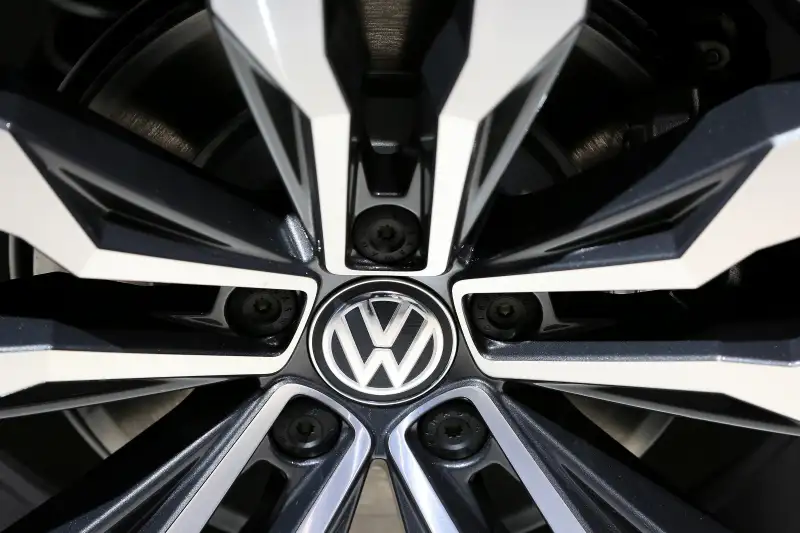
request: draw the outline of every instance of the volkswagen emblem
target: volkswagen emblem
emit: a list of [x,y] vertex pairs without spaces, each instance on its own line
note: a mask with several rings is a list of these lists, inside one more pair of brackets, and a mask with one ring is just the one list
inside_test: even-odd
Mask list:
[[413,284],[397,280],[369,280],[352,285],[333,295],[322,305],[311,326],[310,345],[311,358],[316,369],[326,382],[343,395],[362,402],[390,404],[409,400],[424,394],[443,378],[453,359],[456,345],[454,324],[447,310],[437,297]]

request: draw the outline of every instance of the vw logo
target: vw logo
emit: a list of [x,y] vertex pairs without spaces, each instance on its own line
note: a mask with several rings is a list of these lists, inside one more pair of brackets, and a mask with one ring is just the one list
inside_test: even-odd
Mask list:
[[446,309],[434,295],[410,283],[394,280],[371,280],[355,284],[334,295],[323,304],[312,323],[310,340],[311,358],[318,372],[330,385],[344,395],[366,403],[397,403],[415,398],[428,391],[444,376],[455,354],[455,332],[452,320]]

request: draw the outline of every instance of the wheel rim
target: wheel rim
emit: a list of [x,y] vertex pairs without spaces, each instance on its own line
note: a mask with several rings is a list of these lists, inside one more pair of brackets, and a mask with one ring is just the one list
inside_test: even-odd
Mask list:
[[[754,88],[706,113],[688,135],[667,138],[668,157],[595,206],[579,223],[544,238],[525,234],[498,253],[478,235],[498,220],[495,190],[552,87],[588,15],[584,0],[561,2],[557,9],[508,1],[456,3],[428,55],[449,60],[427,88],[436,111],[433,137],[420,140],[413,155],[365,151],[357,119],[364,110],[356,101],[333,42],[348,20],[324,2],[238,2],[211,0],[212,21],[295,209],[293,214],[275,213],[196,168],[73,106],[10,93],[0,93],[0,148],[5,194],[0,196],[0,230],[15,235],[70,273],[18,279],[1,287],[0,418],[11,418],[193,388],[185,400],[77,483],[21,519],[9,531],[108,530],[201,531],[242,477],[268,464],[265,494],[248,513],[243,530],[298,531],[347,530],[370,462],[386,461],[405,527],[410,531],[489,531],[501,526],[474,486],[489,465],[511,477],[532,503],[528,524],[560,533],[617,529],[640,531],[727,531],[723,526],[652,481],[612,440],[591,443],[549,417],[549,403],[564,393],[717,423],[794,436],[799,435],[795,334],[703,337],[672,340],[568,338],[593,326],[560,318],[551,301],[560,293],[664,293],[701,288],[757,252],[797,239],[800,225],[792,197],[800,89],[794,82]],[[365,387],[381,367],[398,395],[414,373],[391,350],[410,322],[400,302],[387,322],[374,307],[353,305],[342,293],[373,281],[413,287],[401,293],[424,319],[409,336],[417,360],[450,332],[453,355],[426,389],[387,403],[343,394],[320,369],[316,336],[327,335],[325,350],[341,343],[356,382]],[[313,319],[328,305],[361,313],[373,352],[367,357],[356,340],[348,351],[343,330],[315,327]],[[320,452],[294,457],[275,431],[311,439],[323,416],[337,417],[337,431]],[[390,154],[393,169],[411,156],[402,194],[376,193],[375,162]],[[386,227],[386,243],[359,246],[352,228],[365,212]],[[406,292],[415,290],[429,295],[455,330],[426,329],[433,317]],[[460,447],[461,432],[478,427],[481,442],[465,444],[455,456],[433,451],[434,433]],[[174,302],[206,287],[212,305],[199,310],[173,309]],[[301,398],[313,400],[318,410],[287,422],[281,416]],[[230,304],[252,307],[263,328],[242,327]],[[515,202],[518,212],[535,209],[542,198],[522,195]],[[67,304],[84,300],[100,308],[79,316]],[[674,390],[716,402],[676,402]],[[438,422],[421,422],[427,413],[453,405]],[[523,401],[519,381],[545,403]],[[390,300],[387,289],[373,289],[368,302]],[[502,304],[470,305],[486,295],[503,297]],[[380,360],[361,382],[354,364],[368,365]],[[103,317],[102,306],[123,310],[122,317]],[[404,215],[372,215],[389,205]],[[421,232],[407,248],[394,240]],[[525,316],[519,331],[508,329],[515,316]],[[370,260],[371,245],[384,255]]]

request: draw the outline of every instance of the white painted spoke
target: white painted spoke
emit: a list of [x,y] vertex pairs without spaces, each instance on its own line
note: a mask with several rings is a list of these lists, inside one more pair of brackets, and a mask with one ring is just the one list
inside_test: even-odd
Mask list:
[[[428,268],[433,272],[443,272],[461,230],[458,217],[464,215],[467,230],[477,217],[487,195],[508,163],[522,137],[543,103],[560,67],[570,50],[587,7],[585,0],[568,0],[556,3],[540,2],[521,2],[514,0],[477,0],[474,5],[468,57],[440,115],[438,125],[431,226],[429,235],[430,249]],[[535,80],[522,113],[524,120],[515,122],[493,164],[495,168],[475,170],[488,176],[482,187],[476,188],[469,183],[471,162],[480,126],[507,95],[534,76]]]
[[195,354],[131,353],[50,349],[50,344],[28,346],[21,350],[7,346],[0,355],[0,394],[8,394],[37,384],[70,381],[168,377],[250,375],[272,374],[284,366],[299,341],[304,326],[308,321],[317,290],[316,282],[309,277],[215,265],[105,249],[91,238],[10,134],[0,129],[0,168],[3,174],[3,192],[0,196],[0,230],[23,239],[69,272],[82,278],[154,283],[166,283],[296,290],[305,293],[307,303],[299,320],[297,331],[283,352],[275,357],[218,356]]
[[[194,391],[178,406],[126,446],[113,454],[87,475],[32,511],[13,526],[13,531],[105,531],[131,527],[135,530],[189,533],[204,531],[207,524],[220,524],[220,513],[253,525],[253,516],[221,503],[239,478],[260,463],[267,463],[284,476],[284,491],[277,501],[261,500],[257,511],[272,510],[270,506],[278,505],[268,527],[256,522],[271,531],[291,531],[314,533],[336,527],[348,509],[348,496],[355,490],[368,463],[372,440],[367,428],[341,405],[316,390],[300,384],[283,382],[240,403],[234,388],[212,386]],[[310,461],[291,461],[274,448],[269,432],[287,406],[299,397],[320,403],[339,417],[345,427],[331,452]],[[205,413],[208,420],[198,423],[196,418]]]
[[[150,259],[138,261],[133,255],[175,259],[186,262],[221,264],[295,275],[307,272],[302,263],[311,260],[306,235],[294,231],[292,218],[280,218],[213,183],[202,171],[173,158],[154,146],[129,138],[127,132],[80,109],[44,103],[30,98],[3,92],[0,96],[0,116],[3,122],[0,132],[0,170],[3,174],[0,230],[22,238],[76,275],[98,276],[114,279],[144,275],[163,266]],[[110,264],[120,268],[127,261],[120,275],[105,273]],[[203,272],[186,272],[189,277],[201,278],[210,275],[208,268]],[[226,282],[204,280],[196,283],[221,285]],[[99,249],[127,254],[95,253]],[[143,281],[162,282],[157,273],[153,279]],[[165,278],[174,279],[180,276],[166,274]]]
[[729,396],[796,420],[800,420],[800,370],[797,366],[719,359],[710,361],[554,361],[537,361],[513,363],[504,369],[484,363],[486,373],[512,373],[519,379],[527,379],[636,387],[717,393]]
[[[690,341],[670,343],[640,342],[627,349],[625,343],[602,342],[586,343],[523,343],[507,353],[486,355],[480,352],[472,339],[468,339],[467,344],[479,369],[489,376],[502,379],[629,387],[723,394],[795,420],[800,420],[800,366],[779,357],[771,358],[775,342],[755,343],[763,347],[761,351],[756,347],[747,349],[753,356],[747,357],[725,350],[724,343]],[[463,313],[459,313],[459,321],[464,319]]]
[[[228,354],[216,351],[220,342],[230,342],[236,339],[220,340],[221,333],[203,332],[207,337],[196,337],[202,333],[191,334],[200,348],[180,348],[183,337],[162,337],[165,344],[177,343],[178,347],[153,349],[121,347],[89,332],[49,320],[7,317],[0,317],[0,398],[39,385],[97,381],[184,378],[259,376],[274,374],[287,363],[299,340],[301,327],[283,351],[268,353],[267,349],[251,354],[241,351]],[[131,332],[130,342],[146,346],[153,341],[151,332]],[[310,313],[309,305],[301,318],[304,324]],[[258,344],[244,346],[248,351]],[[205,341],[216,344],[206,346]]]
[[[351,148],[350,109],[326,53],[323,1],[317,0],[284,2],[277,0],[212,0],[210,5],[239,82],[301,216],[323,247],[326,269],[336,274],[386,275],[386,270],[353,271],[347,263],[348,237],[353,210],[350,197],[354,187],[350,157]],[[394,275],[438,275],[447,269],[453,248],[462,235],[460,217],[466,216],[466,225],[471,227],[542,103],[573,43],[586,10],[586,0],[566,0],[556,5],[514,0],[479,0],[475,2],[467,59],[439,117],[432,199],[432,206],[419,206],[431,212],[425,268],[416,272],[398,271]],[[495,157],[477,172],[487,177],[467,193],[469,166],[479,126],[511,92],[533,80],[518,119],[513,120]],[[303,145],[304,132],[295,125],[289,140],[282,136],[262,84],[272,85],[287,96],[286,106],[296,105],[308,121],[311,140]],[[293,162],[295,156],[310,162],[305,146],[313,147],[314,170],[306,173]],[[458,200],[469,195],[465,213]]]
[[[800,118],[791,113],[780,115],[782,109],[795,108],[800,100],[800,85],[788,84],[754,89],[709,114],[675,152],[654,172],[615,201],[623,206],[627,201],[630,209],[652,199],[653,191],[661,187],[665,195],[675,193],[669,189],[670,181],[686,186],[716,176],[727,183],[720,187],[734,187],[739,179],[743,181],[718,211],[709,206],[707,219],[689,218],[673,231],[610,244],[584,248],[524,273],[459,281],[453,290],[456,300],[469,293],[494,292],[541,292],[693,289],[702,285],[757,251],[800,237],[800,213],[796,208],[800,193],[794,170],[800,163],[800,145],[797,132]],[[608,225],[619,213],[615,206],[592,218],[594,224],[606,217]],[[684,247],[679,240],[693,234],[697,235]],[[740,112],[743,107],[749,109],[752,115],[763,119],[754,121],[749,114]]]
[[0,129],[0,168],[3,174],[3,192],[0,196],[0,230],[23,239],[69,272],[81,278],[142,282],[294,289],[304,291],[312,298],[317,285],[311,278],[272,272],[237,268],[108,249],[97,243],[84,229],[10,133]]
[[[295,0],[288,2],[277,0],[212,0],[209,7],[221,26],[220,31],[243,91],[283,176],[288,189],[307,227],[315,233],[318,242],[324,241],[325,262],[330,271],[345,274],[344,263],[348,230],[349,165],[350,143],[350,111],[326,55],[323,4],[322,0]],[[315,185],[304,181],[299,172],[291,168],[289,151],[298,150],[297,146],[284,146],[252,71],[254,67],[272,84],[284,92],[309,120],[315,168]]]

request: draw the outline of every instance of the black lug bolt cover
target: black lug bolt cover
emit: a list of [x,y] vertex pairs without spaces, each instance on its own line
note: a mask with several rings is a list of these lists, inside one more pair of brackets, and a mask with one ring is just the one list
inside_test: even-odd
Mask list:
[[227,322],[234,331],[245,336],[264,337],[274,335],[287,329],[294,321],[298,314],[299,309],[297,295],[293,291],[272,289],[246,289],[240,288],[232,291],[225,305],[225,314]]
[[418,431],[422,443],[427,450],[438,457],[447,460],[460,460],[465,459],[477,453],[484,445],[488,437],[488,431],[484,422],[473,405],[465,401],[453,401],[440,406],[426,413],[419,422]]
[[540,301],[531,293],[508,293],[506,294],[475,294],[470,301],[470,314],[473,324],[481,334],[493,339],[507,341],[519,338],[526,334],[535,333],[542,321],[542,311]]
[[339,437],[341,426],[339,418],[328,408],[316,401],[306,398],[299,398],[289,402],[274,423],[270,431],[271,438],[281,452],[293,458],[306,459],[318,457],[332,450]]
[[373,207],[363,212],[357,217],[352,229],[352,238],[355,249],[364,257],[378,263],[389,264],[405,260],[413,256],[420,244],[420,226],[417,217],[409,211],[401,207],[388,205]]

